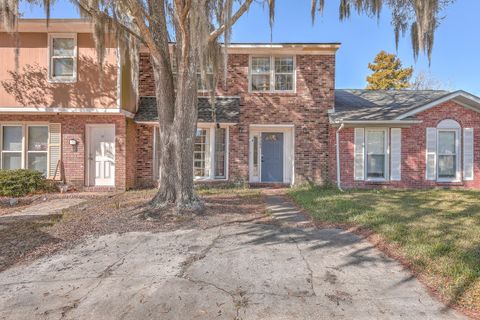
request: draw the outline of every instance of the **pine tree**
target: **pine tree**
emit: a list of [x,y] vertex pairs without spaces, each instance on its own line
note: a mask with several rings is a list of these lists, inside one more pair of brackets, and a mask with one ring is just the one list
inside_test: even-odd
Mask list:
[[376,55],[373,63],[369,63],[368,68],[374,72],[366,78],[368,83],[367,89],[372,90],[381,90],[406,89],[410,87],[411,85],[409,81],[413,73],[413,67],[403,68],[400,59],[394,54],[387,53],[386,51],[382,51]]

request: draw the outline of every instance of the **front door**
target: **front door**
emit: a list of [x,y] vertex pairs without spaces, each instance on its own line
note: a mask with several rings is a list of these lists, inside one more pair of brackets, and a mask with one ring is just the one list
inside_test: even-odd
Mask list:
[[89,179],[90,185],[99,186],[115,186],[115,127],[111,125],[102,125],[100,126],[91,126],[89,129],[89,137],[90,141],[88,158],[89,162]]
[[261,178],[262,182],[283,182],[283,133],[266,133],[262,133],[261,158]]

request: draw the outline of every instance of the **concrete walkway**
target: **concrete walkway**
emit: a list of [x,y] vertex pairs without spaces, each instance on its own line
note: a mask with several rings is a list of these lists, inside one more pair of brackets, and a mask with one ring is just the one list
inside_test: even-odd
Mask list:
[[205,230],[194,229],[160,233],[135,232],[120,235],[115,234],[89,239],[77,247],[50,257],[43,258],[30,265],[12,268],[0,274],[0,319],[322,319],[465,319],[428,294],[427,290],[397,262],[388,258],[370,244],[353,234],[337,229],[313,229],[289,227],[289,223],[302,223],[292,204],[279,197],[266,197],[268,207],[275,218],[284,221],[283,226],[249,223],[217,227]]
[[35,204],[6,215],[3,217],[12,217],[35,216],[45,216],[54,214],[59,213],[63,210],[68,208],[79,204],[86,201],[85,199],[77,198],[63,198],[59,199],[54,199],[45,201],[41,203]]

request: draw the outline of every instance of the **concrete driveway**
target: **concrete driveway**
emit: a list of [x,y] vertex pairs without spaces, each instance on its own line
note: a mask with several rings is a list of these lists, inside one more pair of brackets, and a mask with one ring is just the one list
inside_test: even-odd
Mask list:
[[12,268],[0,274],[0,319],[410,319],[459,319],[464,318],[431,297],[423,286],[396,262],[386,257],[367,242],[350,233],[336,229],[312,230],[272,225],[246,223],[212,228],[205,230],[185,230],[160,233],[139,233],[115,234],[89,239],[77,247],[50,257],[43,258],[30,265]]

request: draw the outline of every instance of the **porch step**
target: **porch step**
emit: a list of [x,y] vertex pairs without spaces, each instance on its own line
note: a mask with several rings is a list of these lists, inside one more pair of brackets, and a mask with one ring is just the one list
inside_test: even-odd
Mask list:
[[289,188],[290,186],[290,184],[286,183],[250,183],[249,186],[251,188],[267,188],[276,189]]
[[85,186],[83,189],[84,192],[113,192],[117,191],[115,187],[111,186]]

